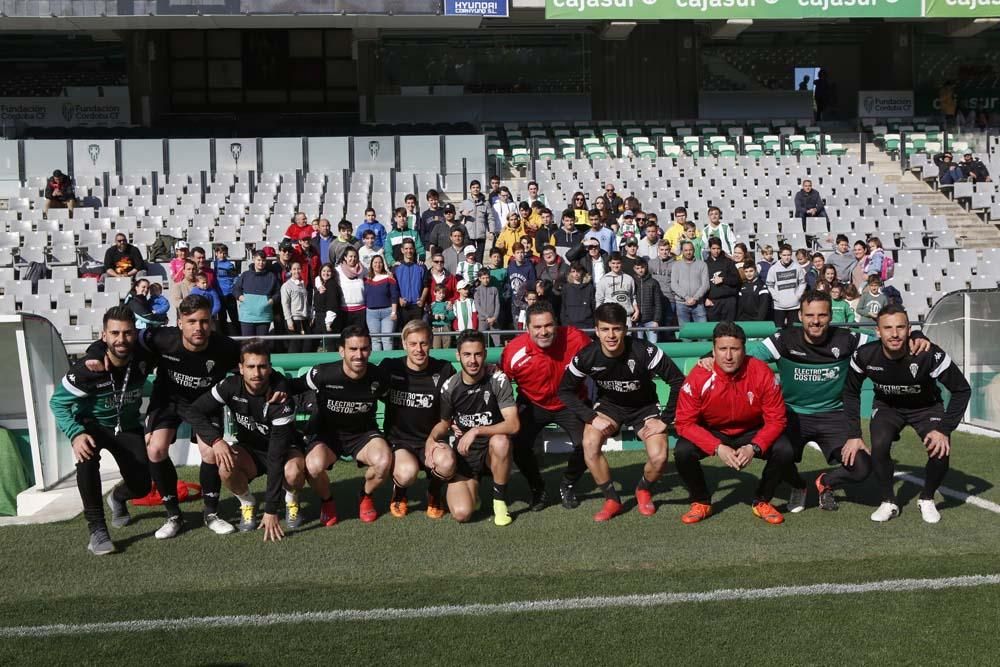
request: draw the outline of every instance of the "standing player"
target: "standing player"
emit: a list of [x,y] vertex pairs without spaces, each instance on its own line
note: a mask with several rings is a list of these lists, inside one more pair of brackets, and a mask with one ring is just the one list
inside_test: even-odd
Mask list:
[[[595,312],[598,342],[590,344],[575,357],[566,369],[559,391],[559,397],[569,410],[586,423],[583,436],[583,447],[586,464],[606,498],[603,507],[593,518],[599,522],[607,521],[623,511],[623,505],[614,485],[607,460],[601,450],[607,438],[619,432],[622,427],[633,427],[647,450],[647,461],[636,490],[636,499],[639,512],[645,516],[652,516],[656,511],[651,492],[652,485],[664,474],[669,456],[667,426],[673,421],[679,392],[684,380],[681,371],[657,346],[627,336],[628,315],[623,307],[613,302],[598,307]],[[579,396],[580,387],[586,377],[592,377],[597,387],[597,400],[592,409]],[[659,409],[654,379],[657,375],[670,386],[669,398],[663,411]]]
[[504,373],[486,366],[486,337],[482,332],[467,330],[459,335],[456,346],[461,372],[454,375],[445,382],[441,392],[441,419],[427,438],[427,447],[445,443],[450,431],[454,430],[458,439],[455,445],[458,456],[456,475],[447,486],[447,502],[453,518],[460,522],[468,522],[479,502],[479,480],[485,473],[493,476],[493,509],[495,526],[506,526],[512,522],[505,498],[511,463],[511,438],[519,429],[519,419],[510,381]]
[[104,315],[101,339],[107,348],[103,371],[91,371],[83,360],[75,363],[57,387],[50,401],[50,406],[59,428],[71,441],[75,459],[77,484],[90,534],[88,549],[93,555],[105,555],[117,551],[109,535],[103,508],[100,469],[100,450],[104,449],[114,457],[123,478],[107,498],[112,512],[112,526],[123,527],[131,522],[125,501],[148,494],[151,482],[144,444],[140,410],[143,386],[148,372],[147,362],[135,349],[137,333],[134,314],[126,305],[110,308]]
[[536,437],[549,424],[556,424],[566,431],[574,447],[559,488],[563,508],[572,509],[580,505],[573,488],[586,469],[583,452],[584,422],[574,413],[568,410],[559,397],[559,385],[566,368],[575,355],[591,343],[591,339],[579,329],[569,326],[559,327],[553,310],[546,301],[532,306],[526,312],[527,332],[519,335],[504,348],[501,359],[502,370],[517,386],[517,408],[521,427],[514,440],[513,461],[527,478],[532,491],[531,510],[544,509],[547,500],[543,481],[533,449]]
[[[247,532],[257,529],[254,495],[249,491],[249,482],[261,474],[267,475],[264,515],[261,525],[264,530],[264,541],[281,540],[284,534],[280,526],[277,511],[283,495],[283,484],[289,492],[286,507],[286,519],[289,529],[297,528],[300,523],[297,493],[304,486],[305,462],[300,436],[294,429],[295,409],[290,399],[269,402],[272,398],[274,381],[283,377],[272,370],[270,352],[266,343],[259,339],[252,339],[242,344],[238,370],[240,374],[226,378],[194,402],[189,413],[193,429],[203,441],[211,444],[224,484],[239,500],[241,507],[240,531]],[[223,438],[223,430],[212,418],[222,407],[228,407],[236,423],[236,444],[231,446]]]
[[[853,354],[843,396],[850,445],[863,446],[860,418],[860,391],[865,378],[872,379],[875,394],[870,425],[873,467],[883,500],[871,517],[873,521],[884,522],[896,517],[900,510],[893,487],[894,466],[891,456],[891,446],[906,426],[911,426],[921,438],[928,455],[924,486],[918,501],[923,521],[935,524],[941,519],[933,498],[949,468],[950,436],[960,423],[971,397],[971,388],[963,374],[942,349],[932,344],[927,354],[912,355],[907,346],[911,332],[907,312],[899,305],[888,305],[878,313],[877,326],[880,340],[861,347]],[[950,391],[949,403],[945,408],[937,382]]]
[[327,526],[334,526],[338,520],[326,471],[332,468],[340,456],[351,456],[359,467],[368,466],[359,498],[359,519],[367,524],[373,522],[379,517],[371,494],[391,477],[393,453],[376,422],[376,402],[385,398],[389,384],[380,370],[368,362],[371,352],[371,339],[366,329],[352,325],[343,329],[339,351],[343,361],[312,366],[306,374],[290,383],[293,394],[311,390],[317,392],[316,413],[312,421],[311,440],[307,446],[306,465],[311,484],[322,501],[320,521]]
[[391,515],[403,518],[408,512],[407,488],[414,483],[420,470],[424,470],[428,480],[427,517],[441,519],[445,512],[442,495],[443,482],[451,478],[455,472],[456,460],[453,449],[438,442],[427,445],[428,436],[440,419],[440,397],[442,385],[456,373],[451,363],[430,357],[432,334],[430,326],[424,320],[412,320],[403,327],[401,336],[406,357],[384,359],[379,368],[388,377],[390,389],[387,395],[384,429],[393,449],[393,491],[390,507]]

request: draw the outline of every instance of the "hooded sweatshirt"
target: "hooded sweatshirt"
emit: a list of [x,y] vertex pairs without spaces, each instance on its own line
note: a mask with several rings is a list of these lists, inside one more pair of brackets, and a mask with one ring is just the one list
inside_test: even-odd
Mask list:
[[594,328],[594,311],[596,306],[595,297],[595,288],[588,274],[581,283],[567,282],[563,289],[561,307],[560,323],[565,326],[570,325],[580,328]]
[[623,307],[629,316],[633,314],[635,303],[635,282],[629,275],[622,273],[606,273],[596,285],[595,304],[599,306],[609,302],[617,303]]
[[788,266],[784,265],[779,261],[770,267],[765,283],[772,297],[774,309],[784,311],[799,309],[799,300],[806,290],[805,269],[793,260]]

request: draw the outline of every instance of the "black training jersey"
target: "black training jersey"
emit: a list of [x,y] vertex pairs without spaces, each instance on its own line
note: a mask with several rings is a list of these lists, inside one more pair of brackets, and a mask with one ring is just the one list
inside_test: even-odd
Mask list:
[[315,432],[321,435],[333,433],[346,436],[359,435],[378,430],[376,418],[377,400],[384,400],[389,388],[387,379],[379,368],[369,363],[364,376],[357,380],[346,377],[341,360],[314,366],[302,377],[292,382],[293,393],[301,393],[307,390],[317,391]]
[[440,420],[440,397],[442,388],[446,380],[456,374],[452,363],[430,357],[428,367],[422,371],[415,371],[408,367],[405,358],[390,358],[383,360],[379,367],[389,380],[384,426],[384,431],[392,443],[424,443],[434,427]]
[[211,332],[206,349],[196,352],[184,349],[180,330],[175,327],[160,327],[141,331],[139,338],[140,346],[154,356],[157,366],[157,372],[154,390],[164,392],[172,399],[178,399],[192,403],[210,388],[225,378],[228,373],[235,370],[239,362],[240,354],[240,344],[226,336]]
[[488,366],[481,379],[472,385],[466,384],[461,373],[456,373],[444,382],[441,391],[440,419],[454,422],[463,432],[476,427],[491,426],[502,423],[504,419],[501,410],[515,406],[513,390],[507,375],[493,366]]
[[850,371],[845,385],[843,398],[845,412],[853,437],[861,437],[860,416],[860,395],[863,382],[867,378],[872,380],[875,396],[874,406],[912,410],[927,408],[942,404],[942,395],[937,385],[938,381],[950,391],[951,397],[938,430],[948,436],[959,424],[971,397],[971,389],[966,379],[945,351],[933,343],[929,352],[915,356],[908,353],[897,360],[887,357],[879,340],[860,347],[851,358]]
[[596,413],[578,397],[578,389],[586,377],[592,377],[597,387],[597,399],[625,409],[635,409],[657,404],[657,394],[654,378],[660,376],[670,387],[669,398],[661,416],[668,423],[673,421],[679,392],[684,382],[684,377],[672,360],[655,345],[626,337],[622,354],[616,357],[609,357],[605,355],[599,342],[591,343],[576,355],[565,371],[559,391],[560,398],[568,408],[586,422],[591,421]]

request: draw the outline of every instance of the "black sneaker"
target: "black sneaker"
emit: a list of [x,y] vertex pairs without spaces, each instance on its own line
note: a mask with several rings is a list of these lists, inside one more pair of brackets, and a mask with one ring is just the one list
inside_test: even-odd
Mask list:
[[115,491],[124,484],[120,483],[113,488],[111,493],[107,496],[107,503],[112,513],[111,523],[114,527],[119,528],[127,526],[131,523],[132,518],[130,514],[126,502],[115,499]]
[[566,509],[575,509],[581,504],[575,494],[574,486],[570,484],[562,483],[560,486],[561,505]]
[[530,503],[530,510],[536,512],[544,510],[549,503],[549,499],[547,493],[544,488],[532,490],[532,495]]
[[117,549],[112,541],[106,528],[97,528],[91,534],[87,549],[95,556],[100,556],[115,553]]
[[825,472],[816,479],[815,485],[819,495],[819,509],[829,511],[837,511],[839,506],[835,498],[832,487],[825,484]]

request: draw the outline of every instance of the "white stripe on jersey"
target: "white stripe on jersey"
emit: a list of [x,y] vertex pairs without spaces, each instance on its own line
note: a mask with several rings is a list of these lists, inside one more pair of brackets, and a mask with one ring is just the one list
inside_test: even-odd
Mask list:
[[850,362],[850,366],[855,372],[859,373],[864,374],[864,371],[860,368],[859,368],[855,362],[853,356]]
[[583,373],[577,368],[575,364],[575,359],[567,366],[567,370],[568,370],[573,374],[579,378],[583,378],[587,376]]
[[713,372],[706,382],[702,386],[700,392],[702,396],[710,390],[714,384],[717,375]]
[[931,371],[930,376],[935,379],[942,373],[951,365],[952,361],[949,355],[945,354],[943,359],[939,365],[935,369]]
[[271,424],[275,426],[280,426],[287,425],[293,422],[295,417],[294,413],[289,415],[275,419]]
[[306,374],[306,381],[308,386],[314,391],[319,391],[313,380],[313,372],[316,367],[314,366],[309,369]]
[[74,385],[69,381],[68,376],[64,376],[62,380],[62,385],[65,390],[77,397],[84,397],[88,396],[88,393],[80,389]]
[[220,404],[225,404],[225,402],[221,396],[218,391],[218,383],[211,388],[211,394],[216,401]]
[[648,370],[653,370],[661,361],[663,357],[663,353],[661,349],[656,348],[656,353],[653,358],[650,362],[648,366]]
[[781,358],[781,355],[777,348],[769,337],[763,340],[762,343],[771,355],[773,360],[777,360]]

